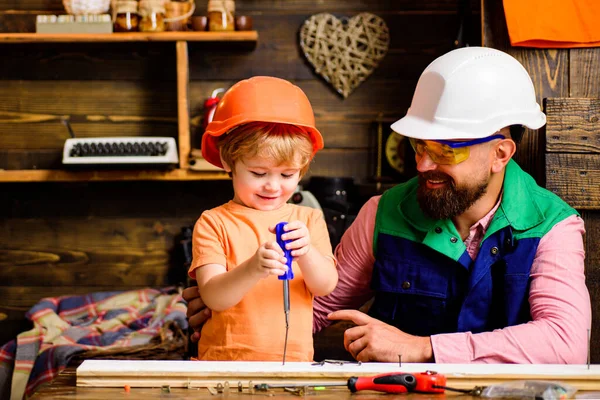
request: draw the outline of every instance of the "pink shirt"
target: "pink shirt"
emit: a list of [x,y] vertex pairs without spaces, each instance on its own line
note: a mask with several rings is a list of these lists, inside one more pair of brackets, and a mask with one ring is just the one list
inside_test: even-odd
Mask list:
[[[587,362],[588,344],[588,331],[591,327],[591,306],[584,273],[584,252],[582,236],[585,232],[583,220],[577,216],[570,216],[553,227],[540,241],[531,270],[531,283],[529,297],[532,321],[498,330],[474,334],[467,332],[433,335],[431,339],[436,363],[555,363],[582,364]],[[336,250],[339,278],[337,288],[328,296],[314,298],[314,331],[318,331],[331,323],[327,318],[329,312],[344,309],[357,309],[374,295],[370,287],[374,258],[372,247],[376,214],[380,195],[370,199],[360,211],[355,221],[345,233]],[[475,258],[481,240],[498,205],[473,226],[465,244],[471,257]]]

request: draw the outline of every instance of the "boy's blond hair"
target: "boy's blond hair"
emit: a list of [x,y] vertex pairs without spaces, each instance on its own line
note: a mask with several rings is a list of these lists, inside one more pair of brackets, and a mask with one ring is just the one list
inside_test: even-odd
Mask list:
[[219,137],[217,145],[223,160],[233,169],[236,162],[243,158],[260,156],[272,159],[279,165],[293,162],[298,154],[300,157],[299,169],[301,178],[308,170],[313,152],[313,145],[309,135],[303,128],[295,125],[277,123],[257,122],[252,122],[237,127],[226,134]]

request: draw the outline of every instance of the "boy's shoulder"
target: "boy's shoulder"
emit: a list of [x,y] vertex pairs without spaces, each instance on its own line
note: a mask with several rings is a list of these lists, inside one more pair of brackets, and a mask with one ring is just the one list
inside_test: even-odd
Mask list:
[[290,219],[295,219],[300,220],[304,222],[308,222],[320,219],[324,219],[324,212],[320,209],[307,206],[303,206],[294,204],[289,204],[291,210],[293,211],[289,214],[293,217]]
[[213,223],[222,220],[224,215],[227,214],[226,208],[226,204],[217,206],[211,209],[204,210],[201,214],[197,220],[196,224],[203,223]]

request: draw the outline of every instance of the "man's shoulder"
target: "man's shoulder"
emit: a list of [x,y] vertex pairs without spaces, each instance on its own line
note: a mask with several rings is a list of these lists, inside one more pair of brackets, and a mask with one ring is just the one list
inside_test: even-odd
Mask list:
[[505,182],[502,204],[503,209],[508,218],[517,229],[526,230],[536,227],[535,231],[539,231],[543,233],[551,228],[557,223],[572,215],[578,215],[577,211],[557,195],[546,189],[538,185],[533,177],[522,170],[515,164],[511,167],[512,171]]
[[574,210],[569,204],[556,194],[538,184],[532,176],[519,168],[516,172],[519,176],[518,182],[520,187],[518,189],[525,200],[533,200],[539,208],[549,211],[559,211],[565,209]]

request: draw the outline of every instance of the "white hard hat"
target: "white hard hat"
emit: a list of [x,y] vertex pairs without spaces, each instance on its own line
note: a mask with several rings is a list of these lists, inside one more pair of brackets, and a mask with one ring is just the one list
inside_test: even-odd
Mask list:
[[505,127],[512,125],[524,125],[532,129],[538,129],[546,123],[546,117],[537,103],[533,84],[526,70],[515,58],[501,51],[490,48],[478,47],[466,47],[454,50],[434,60],[424,71],[420,77],[407,115],[391,125],[392,130],[404,136],[427,140],[473,139],[487,137]]

